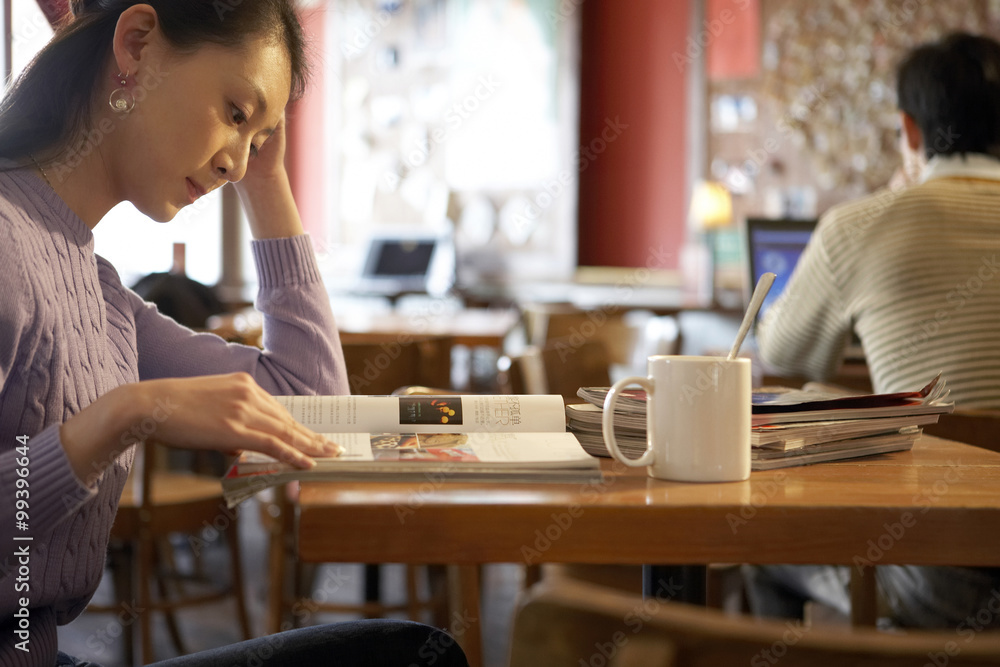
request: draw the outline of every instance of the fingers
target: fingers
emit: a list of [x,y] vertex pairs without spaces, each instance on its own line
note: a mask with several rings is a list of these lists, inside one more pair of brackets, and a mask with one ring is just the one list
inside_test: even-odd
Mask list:
[[316,433],[299,423],[270,395],[253,382],[245,420],[241,420],[245,428],[243,436],[247,440],[240,445],[245,449],[260,451],[279,460],[296,466],[309,468],[315,465],[313,458],[335,456],[339,451],[339,446]]
[[276,435],[284,442],[301,452],[313,457],[328,457],[337,456],[343,451],[341,447],[324,436],[316,433],[295,420],[288,411],[271,396],[264,394],[267,405],[266,417],[274,420],[266,430]]
[[226,452],[255,451],[300,468],[312,468],[315,464],[314,458],[337,456],[341,451],[339,446],[297,422],[287,410],[245,373],[142,382],[154,398],[171,398],[177,405],[172,417],[162,423],[159,437],[164,444],[194,449],[212,449]]
[[263,453],[280,462],[289,464],[299,468],[308,469],[315,467],[316,463],[314,459],[275,436],[258,431],[250,431],[243,436],[246,443],[245,449]]

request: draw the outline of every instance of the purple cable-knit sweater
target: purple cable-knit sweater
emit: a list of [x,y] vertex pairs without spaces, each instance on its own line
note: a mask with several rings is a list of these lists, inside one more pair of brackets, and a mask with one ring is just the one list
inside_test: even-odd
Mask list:
[[[256,306],[264,315],[264,350],[226,343],[212,334],[198,334],[173,322],[122,284],[113,266],[93,253],[93,233],[39,177],[27,170],[0,172],[0,424],[0,665],[54,666],[57,647],[56,624],[66,624],[82,612],[101,580],[109,532],[133,455],[131,447],[107,468],[92,488],[76,478],[67,461],[59,436],[59,425],[106,392],[120,385],[149,379],[245,371],[271,394],[348,393],[339,338],[307,236],[253,242],[260,287]],[[18,499],[25,514],[16,515]]]

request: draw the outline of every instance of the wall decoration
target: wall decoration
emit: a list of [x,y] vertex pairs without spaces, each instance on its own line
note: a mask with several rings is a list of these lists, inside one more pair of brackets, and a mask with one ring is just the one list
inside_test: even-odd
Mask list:
[[763,32],[761,92],[763,104],[769,105],[778,135],[788,137],[797,150],[809,154],[814,170],[814,184],[823,190],[844,189],[853,192],[870,191],[886,184],[900,163],[897,142],[898,119],[895,95],[895,69],[902,56],[913,46],[936,39],[954,30],[996,34],[996,3],[989,0],[934,2],[926,0],[825,0],[813,2],[771,0]]

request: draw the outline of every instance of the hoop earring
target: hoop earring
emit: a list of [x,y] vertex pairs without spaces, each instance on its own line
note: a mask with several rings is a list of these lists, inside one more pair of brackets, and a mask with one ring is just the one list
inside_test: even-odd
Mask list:
[[127,71],[124,75],[119,72],[116,78],[119,83],[119,87],[112,91],[109,100],[109,104],[112,110],[119,113],[127,114],[134,108],[135,100],[130,90],[124,86],[126,86],[129,74]]

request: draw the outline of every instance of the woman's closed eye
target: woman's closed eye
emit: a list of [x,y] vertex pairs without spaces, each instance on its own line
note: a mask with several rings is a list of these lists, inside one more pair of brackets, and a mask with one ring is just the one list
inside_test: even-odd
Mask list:
[[[248,120],[248,116],[242,109],[234,104],[231,104],[232,121],[237,125],[244,125]],[[256,157],[259,149],[257,145],[251,144],[249,152],[251,158]]]
[[234,104],[230,104],[231,112],[231,117],[234,123],[238,125],[244,124],[248,121],[248,117],[245,111],[244,111],[238,106]]

